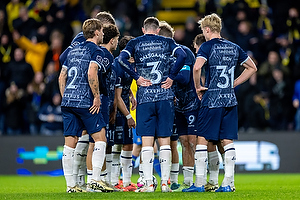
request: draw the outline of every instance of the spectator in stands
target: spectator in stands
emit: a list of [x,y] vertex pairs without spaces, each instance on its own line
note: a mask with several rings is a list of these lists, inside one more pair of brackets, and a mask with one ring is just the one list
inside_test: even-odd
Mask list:
[[26,52],[25,59],[32,67],[34,71],[34,72],[38,72],[42,71],[45,58],[45,56],[49,48],[48,44],[44,41],[40,41],[39,35],[35,35],[31,37],[31,39],[28,38],[24,36],[21,36],[17,31],[13,31],[13,38],[15,43]]
[[[44,11],[39,14],[44,17],[43,18],[44,23],[43,24],[39,29],[43,29],[44,33],[39,32],[39,34],[43,35],[46,41],[51,45],[51,33],[55,30],[59,30],[63,35],[68,36],[73,36],[73,30],[71,26],[71,21],[70,21],[66,18],[65,13],[63,9],[57,2],[53,2],[50,7],[48,11]],[[70,44],[73,38],[71,37],[64,37],[64,49]]]
[[278,46],[278,49],[279,53],[282,63],[283,66],[288,66],[289,68],[294,64],[293,60],[291,56],[293,56],[293,49],[291,44],[289,44],[288,37],[286,34],[282,34],[284,35],[281,35],[276,38],[276,42]]
[[194,51],[193,44],[192,46],[193,42],[192,40],[200,33],[200,28],[199,30],[198,25],[196,19],[193,17],[188,17],[185,23],[185,36],[183,42],[179,44],[181,44],[184,45],[190,48],[190,50]]
[[12,41],[8,34],[3,33],[2,35],[1,33],[0,44],[0,136],[4,131],[4,126],[3,104],[5,100],[5,91],[8,86],[7,86],[5,74],[5,70],[7,66],[11,61],[13,57],[14,47],[12,43]]
[[30,38],[34,35],[36,35],[36,32],[38,24],[37,23],[33,18],[29,17],[28,13],[27,8],[26,6],[21,6],[19,10],[19,16],[17,19],[13,20],[13,28],[21,34],[19,35],[24,35],[25,37]]
[[51,0],[27,0],[26,4],[28,11],[29,16],[34,19],[38,22],[42,22],[42,18],[40,14],[40,13],[44,11],[48,11],[51,6],[52,2]]
[[238,25],[236,34],[234,38],[235,38],[235,42],[243,49],[247,52],[250,51],[251,51],[254,57],[257,57],[258,53],[259,53],[258,48],[258,39],[252,30],[252,26],[250,21],[240,21],[240,22]]
[[6,33],[9,32],[8,24],[7,22],[5,10],[4,10],[0,8],[0,35],[4,34],[6,31]]
[[8,63],[4,73],[8,86],[11,82],[15,82],[21,90],[22,89],[26,90],[27,86],[32,80],[34,76],[34,73],[31,65],[25,61],[24,56],[24,52],[21,48],[16,48],[14,51],[14,60]]
[[25,106],[24,102],[24,94],[25,94],[24,90],[19,88],[15,82],[11,82],[9,88],[7,88],[5,93],[6,97],[6,99],[4,103],[5,123],[6,129],[6,133],[9,135],[18,135],[22,134],[23,122],[23,111]]
[[36,72],[33,80],[27,87],[26,112],[25,110],[26,114],[25,116],[28,117],[25,119],[29,126],[29,131],[31,135],[36,135],[39,133],[40,127],[40,122],[38,119],[38,112],[41,106],[41,97],[45,90],[44,76],[42,72]]
[[45,78],[44,77],[45,86],[45,90],[43,94],[42,95],[41,104],[43,104],[47,102],[50,103],[52,98],[52,96],[54,93],[54,92],[59,90],[58,85],[58,73],[59,72],[55,71],[55,64],[52,60],[51,62],[49,62],[47,66],[44,74]]
[[299,11],[297,8],[293,7],[289,9],[288,13],[289,15],[287,20],[288,32],[288,37],[289,43],[293,45],[293,51],[295,52],[294,59],[296,65],[300,65],[300,22]]
[[257,79],[257,75],[256,73],[251,76],[249,80],[239,87],[236,94],[239,101],[238,107],[239,111],[239,130],[243,130],[249,132],[251,132],[255,130],[262,131],[266,130],[269,126],[268,122],[269,118],[268,99],[266,93],[262,93],[258,84]]
[[292,121],[294,120],[289,117],[291,117],[292,109],[292,86],[289,80],[284,75],[284,73],[280,67],[276,67],[276,68],[272,70],[272,79],[268,88],[269,88],[268,95],[269,93],[269,99],[270,121],[270,126],[272,130],[286,130],[291,127],[288,127],[289,123],[292,119]]
[[63,124],[61,108],[60,103],[61,105],[61,95],[57,91],[55,94],[54,92],[52,99],[50,103],[46,103],[42,105],[39,111],[38,116],[38,117],[41,122],[41,127],[40,131],[41,135],[49,135],[47,136],[54,135],[62,135],[63,133]]
[[43,72],[45,72],[46,68],[49,63],[50,62],[54,62],[55,66],[55,71],[58,72],[60,71],[61,67],[61,65],[59,61],[59,57],[60,55],[63,51],[63,44],[64,36],[61,31],[60,32],[57,28],[56,30],[53,30],[50,36],[50,47],[46,54],[43,68]]
[[223,7],[222,11],[222,19],[224,19],[224,28],[228,35],[228,38],[233,38],[237,29],[237,13],[242,10],[244,10],[246,14],[247,13],[248,13],[249,8],[248,4],[244,1],[238,0],[228,0],[225,6]]
[[275,48],[276,44],[275,44],[273,28],[273,19],[269,11],[270,10],[268,6],[264,4],[262,4],[259,9],[259,15],[256,26],[258,34],[259,42],[259,48],[260,50],[259,57],[257,57],[258,62],[261,63],[267,55],[267,53]]
[[287,77],[289,75],[290,71],[288,67],[282,65],[279,55],[276,51],[270,51],[268,54],[267,60],[265,61],[260,65],[257,74],[258,72],[258,79],[263,86],[262,90],[267,91],[270,86],[272,79],[272,74],[274,69],[278,69],[282,70],[283,74]]
[[10,33],[11,32],[13,31],[13,20],[17,19],[19,16],[19,11],[20,7],[21,7],[25,4],[22,2],[19,1],[21,0],[11,0],[6,6],[7,21]]

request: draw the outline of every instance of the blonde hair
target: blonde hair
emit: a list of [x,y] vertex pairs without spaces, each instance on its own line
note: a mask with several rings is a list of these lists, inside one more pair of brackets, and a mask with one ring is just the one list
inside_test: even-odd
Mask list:
[[86,20],[85,20],[82,26],[82,28],[83,34],[86,39],[92,38],[94,37],[95,33],[96,30],[100,31],[102,28],[103,27],[101,21],[98,19],[88,19]]
[[160,27],[159,35],[171,38],[175,37],[174,36],[174,32],[175,32],[173,28],[172,28],[170,24],[169,24],[165,21],[160,21],[159,29]]
[[222,22],[221,18],[216,14],[214,13],[210,15],[208,15],[198,21],[198,25],[199,23],[202,30],[203,29],[206,27],[211,28],[209,29],[213,32],[217,32],[220,33],[222,28]]

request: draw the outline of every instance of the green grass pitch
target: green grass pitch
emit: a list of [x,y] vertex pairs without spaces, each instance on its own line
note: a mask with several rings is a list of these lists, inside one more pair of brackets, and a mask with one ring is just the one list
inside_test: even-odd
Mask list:
[[[252,174],[243,174],[239,173],[235,175],[235,182],[236,192],[232,193],[184,193],[180,192],[168,193],[161,193],[159,188],[153,193],[139,193],[129,192],[107,193],[75,193],[67,194],[64,176],[55,177],[43,176],[16,176],[14,175],[0,176],[0,199],[7,199],[11,200],[20,199],[102,199],[100,200],[109,199],[119,200],[124,199],[136,200],[151,199],[183,199],[187,200],[198,199],[196,200],[203,199],[207,200],[212,199],[218,199],[222,200],[229,199],[256,199],[261,200],[265,199],[269,200],[278,199],[286,200],[289,199],[293,200],[300,199],[300,174]],[[132,180],[134,183],[138,179],[138,175],[134,173]],[[183,179],[182,175],[178,175],[180,183]],[[223,178],[222,173],[219,178],[219,183]]]

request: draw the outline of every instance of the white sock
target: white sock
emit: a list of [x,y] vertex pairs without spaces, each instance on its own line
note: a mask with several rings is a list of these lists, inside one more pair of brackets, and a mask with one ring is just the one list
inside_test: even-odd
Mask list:
[[208,163],[210,176],[209,177],[209,183],[214,184],[218,184],[219,168],[219,162],[220,164],[219,160],[218,153],[217,151],[212,151],[214,152],[208,152]]
[[207,176],[207,146],[205,145],[198,145],[196,146],[195,159],[196,170],[195,173],[196,177],[195,184],[196,187],[201,187],[201,186],[206,184]]
[[154,155],[154,151],[153,147],[149,146],[145,147],[142,147],[142,151],[141,151],[143,162],[143,170],[144,178],[146,182],[146,185],[149,186],[152,184],[153,184],[152,178],[153,172],[153,165]]
[[224,170],[225,172],[225,153],[223,153],[222,155],[221,153],[222,161]]
[[87,169],[87,183],[90,184],[92,179],[93,170],[91,170]]
[[159,157],[161,168],[161,184],[166,184],[167,186],[167,182],[170,176],[171,164],[171,150],[170,145],[164,145],[160,147]]
[[183,173],[184,179],[183,183],[190,186],[193,184],[193,177],[194,171],[194,167],[184,166],[183,167]]
[[179,163],[172,163],[171,167],[170,176],[170,180],[171,184],[174,183],[178,183],[179,166]]
[[140,177],[144,177],[143,170],[143,164],[144,163],[140,162],[139,167],[139,173]]
[[107,179],[107,169],[103,170],[105,171],[101,171],[100,177],[100,181],[101,180],[105,182],[109,183]]
[[234,186],[234,172],[236,157],[236,153],[235,148],[233,143],[231,143],[224,146],[225,154],[225,173],[224,178],[222,184],[223,187],[228,185],[233,186]]
[[127,187],[131,182],[132,170],[132,151],[123,151],[122,149],[121,153],[121,157],[120,160],[122,168],[123,176],[123,187]]
[[64,145],[63,155],[62,158],[62,162],[63,170],[66,181],[66,185],[70,187],[74,187],[76,184],[75,178],[73,176],[73,162],[74,162],[73,158],[75,149]]
[[105,159],[106,143],[103,141],[97,141],[96,143],[95,141],[94,152],[93,150],[92,161],[93,172],[92,179],[94,179],[95,181],[99,181],[100,179],[101,170]]
[[121,149],[121,145],[114,145],[112,148],[112,156],[111,173],[111,184],[113,185],[117,185],[119,181],[120,171],[120,159]]
[[105,179],[107,183],[111,183],[111,175],[112,159],[112,154],[106,154],[106,167],[107,175]]
[[78,142],[75,148],[74,155],[73,172],[73,176],[76,177],[77,177],[77,184],[80,185],[80,186],[85,184],[86,165],[86,159],[89,142],[89,135],[87,134],[79,138]]

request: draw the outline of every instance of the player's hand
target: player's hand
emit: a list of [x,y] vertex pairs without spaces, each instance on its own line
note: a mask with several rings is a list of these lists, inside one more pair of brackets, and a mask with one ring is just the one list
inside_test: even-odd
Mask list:
[[100,101],[100,96],[94,98],[92,107],[89,109],[90,113],[94,114],[97,113],[98,114],[100,110],[101,100]]
[[200,101],[201,99],[202,101],[202,97],[206,90],[207,92],[208,88],[200,86],[200,88],[197,88],[196,91],[197,95]]
[[112,111],[109,116],[109,124],[115,124],[116,118],[116,112],[114,111]]
[[137,106],[137,102],[133,95],[132,95],[130,99],[131,103],[131,110],[135,110]]
[[168,77],[165,81],[162,82],[161,88],[169,89],[172,85],[173,84],[173,80]]
[[129,128],[135,128],[136,126],[134,119],[132,117],[128,119],[127,118],[127,123]]
[[146,87],[152,85],[151,81],[148,79],[146,79],[141,76],[140,76],[137,81],[136,81],[138,86],[142,86]]

